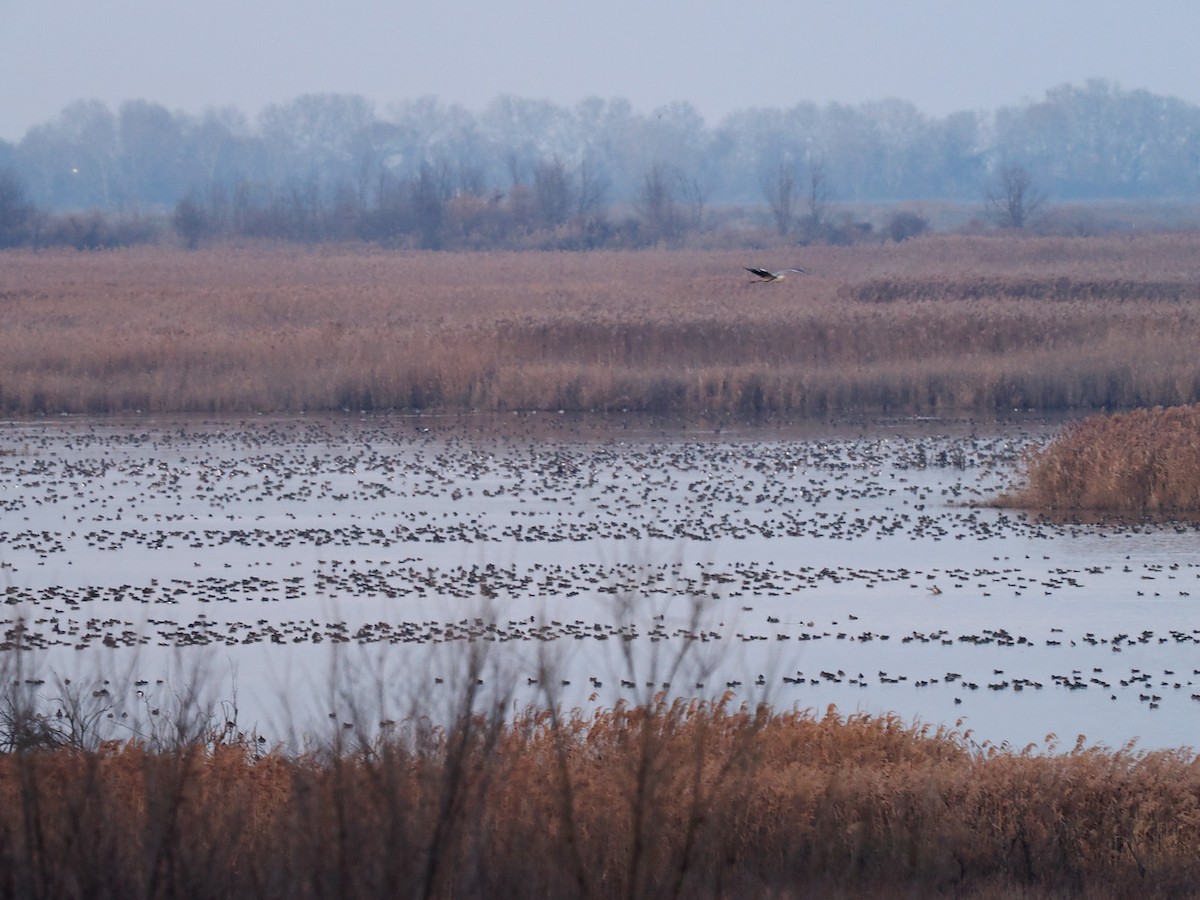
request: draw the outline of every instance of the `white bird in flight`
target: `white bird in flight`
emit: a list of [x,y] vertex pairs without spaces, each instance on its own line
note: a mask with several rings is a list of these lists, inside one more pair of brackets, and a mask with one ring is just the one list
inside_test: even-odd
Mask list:
[[749,272],[759,277],[761,282],[772,282],[784,279],[789,273],[805,273],[805,270],[801,268],[791,268],[775,272],[756,267],[743,267]]

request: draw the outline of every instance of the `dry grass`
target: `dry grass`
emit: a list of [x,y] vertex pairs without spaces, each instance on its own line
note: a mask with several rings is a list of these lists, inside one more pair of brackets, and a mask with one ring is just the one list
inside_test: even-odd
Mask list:
[[1129,513],[1171,513],[1200,510],[1200,406],[1143,409],[1121,414],[1090,417],[1071,426],[1048,445],[1033,452],[1026,463],[1027,486],[1002,500],[1005,505],[1056,510],[1088,510]]
[[[9,412],[211,411],[222,412],[352,409],[558,409],[813,415],[846,411],[899,413],[1012,409],[1115,408],[1200,401],[1200,235],[1159,235],[1140,238],[984,238],[933,236],[896,245],[775,249],[750,258],[742,251],[440,254],[340,248],[232,247],[189,253],[152,247],[84,254],[13,251],[0,254],[0,409]],[[772,285],[749,284],[742,264],[793,264],[799,256],[812,274]]]
[[388,740],[301,756],[255,755],[235,746],[186,746],[154,753],[137,744],[108,745],[97,751],[31,751],[0,756],[0,897],[238,897],[821,896],[925,896],[935,893],[988,897],[1099,896],[1194,896],[1200,883],[1200,764],[1187,752],[1140,753],[1079,748],[1066,754],[980,750],[959,734],[907,727],[892,719],[728,709],[723,703],[659,704],[560,717],[534,711],[505,724],[472,718],[449,730],[403,722]]

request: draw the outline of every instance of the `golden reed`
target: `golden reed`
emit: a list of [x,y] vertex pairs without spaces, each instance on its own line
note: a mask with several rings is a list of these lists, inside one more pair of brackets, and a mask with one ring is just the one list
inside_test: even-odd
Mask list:
[[1026,486],[1002,499],[1003,505],[1055,510],[1086,510],[1129,513],[1168,513],[1200,510],[1200,405],[1143,409],[1123,413],[1090,417],[1070,426],[1046,446],[1033,451],[1025,463]]
[[959,733],[910,727],[888,717],[839,717],[659,700],[647,705],[587,713],[531,712],[505,723],[474,718],[444,730],[409,721],[407,736],[293,756],[255,753],[240,745],[189,745],[153,752],[133,742],[93,750],[32,750],[0,756],[0,896],[438,897],[559,896],[635,897],[842,896],[1090,897],[1193,896],[1200,886],[1200,768],[1191,753],[1083,748],[1064,753],[980,748]]
[[[359,247],[227,246],[193,252],[147,247],[99,253],[8,251],[0,254],[0,407],[5,413],[220,412],[327,410],[637,410],[686,413],[819,415],[846,412],[902,414],[1173,405],[1200,401],[1200,358],[1194,351],[1200,318],[1200,235],[1162,234],[1135,238],[1050,238],[931,236],[898,244],[735,251],[446,253],[391,251]],[[810,273],[775,284],[752,284],[741,266],[802,263]]]

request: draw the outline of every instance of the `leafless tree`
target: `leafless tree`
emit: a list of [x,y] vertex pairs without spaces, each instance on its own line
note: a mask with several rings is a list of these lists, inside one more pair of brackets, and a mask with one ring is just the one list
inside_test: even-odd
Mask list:
[[608,184],[597,169],[596,165],[585,158],[580,163],[578,167],[578,189],[575,206],[577,215],[584,217],[595,214],[603,205]]
[[445,210],[446,194],[444,188],[439,186],[439,178],[438,171],[427,163],[422,163],[417,176],[411,183],[411,201],[422,248],[428,249],[440,249],[442,242],[442,234]]
[[1044,205],[1046,197],[1036,186],[1027,170],[1018,165],[1007,165],[1001,169],[996,187],[988,191],[986,198],[991,216],[1001,227],[1019,229],[1024,228]]
[[678,198],[684,204],[688,214],[688,227],[697,230],[702,230],[704,226],[704,211],[710,191],[709,187],[701,182],[699,178],[687,174],[677,169],[675,178]]
[[817,160],[810,164],[808,176],[808,189],[806,198],[808,211],[804,221],[804,235],[807,240],[815,240],[823,237],[830,227],[830,204],[832,200],[832,192],[825,164]]
[[196,249],[204,236],[208,233],[210,226],[209,218],[203,206],[193,192],[187,195],[179,200],[175,207],[172,218],[172,223],[176,232],[184,242],[187,249]]
[[485,171],[482,166],[468,161],[459,163],[456,167],[454,181],[454,194],[464,194],[474,196],[483,196],[487,191],[487,183]]
[[557,227],[569,218],[573,201],[571,180],[565,166],[557,156],[550,160],[543,160],[536,164],[533,173],[533,190],[538,216],[543,227]]
[[771,211],[776,229],[781,236],[787,236],[793,229],[796,221],[797,181],[794,167],[789,162],[781,162],[773,176],[765,174],[760,178],[760,184]]
[[649,242],[668,241],[675,239],[681,230],[682,221],[676,197],[675,179],[671,177],[670,166],[656,162],[650,168],[644,177],[642,189],[639,195],[638,210],[640,214],[645,235]]
[[28,198],[24,183],[16,174],[8,170],[0,170],[0,247],[15,245],[21,242],[25,236],[26,226],[33,213],[33,207]]

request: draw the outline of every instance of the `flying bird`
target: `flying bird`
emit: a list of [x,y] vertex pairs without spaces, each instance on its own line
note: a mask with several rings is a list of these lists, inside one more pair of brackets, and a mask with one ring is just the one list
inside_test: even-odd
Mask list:
[[801,268],[791,268],[775,272],[756,267],[743,267],[749,272],[757,276],[761,282],[772,282],[785,279],[789,273],[805,273],[805,270]]

